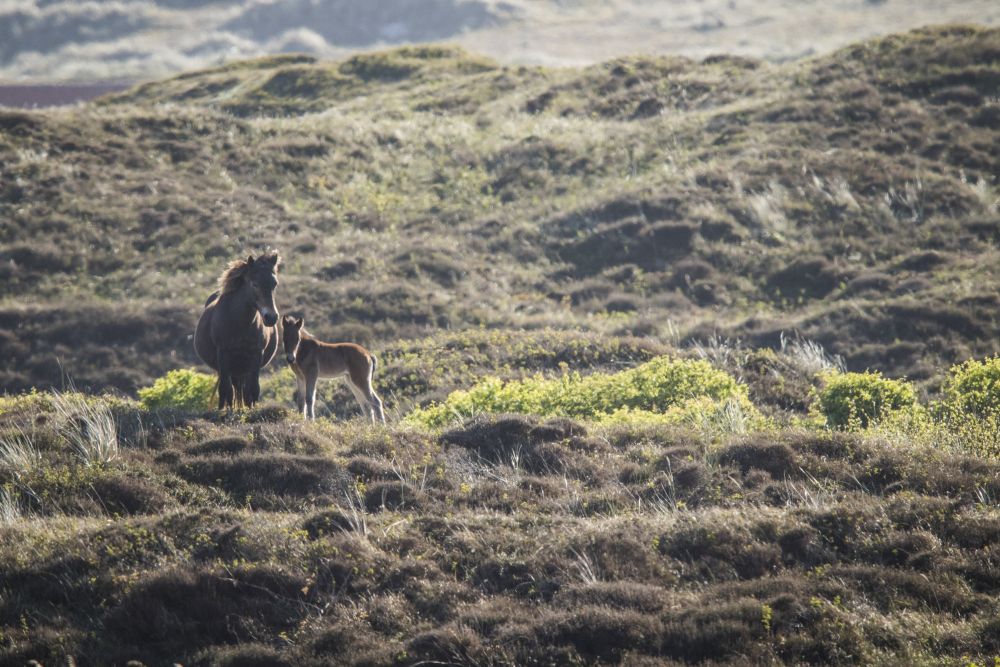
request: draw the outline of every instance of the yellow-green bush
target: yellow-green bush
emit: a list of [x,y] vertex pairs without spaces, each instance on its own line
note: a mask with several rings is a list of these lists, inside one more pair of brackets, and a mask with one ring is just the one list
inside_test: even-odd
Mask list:
[[[282,364],[278,366],[272,366],[272,372],[263,374],[260,379],[260,385],[261,389],[260,400],[266,402],[289,403],[296,388],[295,374],[288,365]],[[319,394],[322,398],[324,390],[330,391],[341,383],[330,382],[320,383]]]
[[157,379],[151,387],[140,389],[138,393],[142,406],[147,409],[160,409],[167,408],[196,411],[210,408],[212,397],[215,392],[216,381],[213,376],[190,369],[176,369]]
[[1000,415],[1000,357],[993,357],[981,361],[971,360],[951,368],[949,377],[943,390],[944,404],[951,412],[968,413],[982,418]]
[[878,372],[851,373],[830,373],[825,376],[823,386],[816,394],[816,408],[825,417],[827,425],[836,428],[866,428],[904,410],[916,408],[916,394],[911,384],[905,381],[885,378]]
[[623,408],[598,419],[604,424],[647,424],[680,425],[697,429],[703,432],[719,434],[737,434],[746,433],[765,428],[769,422],[756,408],[747,397],[740,395],[722,401],[705,396],[691,398],[660,412]]
[[911,410],[901,410],[863,430],[864,437],[887,442],[912,451],[929,450],[952,452],[992,458],[1000,458],[1000,413],[981,416],[959,410],[947,410],[927,411],[916,406]]
[[[518,381],[504,381],[497,378],[487,378],[469,390],[454,391],[443,403],[416,410],[408,416],[408,420],[430,426],[439,426],[457,417],[465,417],[481,413],[516,413],[571,417],[614,422],[651,419],[681,422],[681,412],[669,412],[693,399],[707,399],[712,402],[738,401],[745,409],[754,410],[747,397],[747,388],[729,375],[703,360],[685,360],[662,356],[632,369],[610,374],[599,373],[583,376],[577,373],[568,373],[556,378],[537,376]],[[699,409],[704,412],[704,402]]]
[[30,392],[21,394],[5,395],[0,395],[0,415],[36,412],[40,412],[49,409],[49,395],[41,392],[33,388]]

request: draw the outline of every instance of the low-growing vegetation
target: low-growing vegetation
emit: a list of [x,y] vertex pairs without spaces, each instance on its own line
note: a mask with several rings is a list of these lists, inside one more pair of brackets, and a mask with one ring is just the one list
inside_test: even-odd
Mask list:
[[959,366],[953,368],[944,388],[944,400],[945,408],[960,413],[970,413],[980,417],[1000,416],[1000,357],[994,357],[982,361],[970,360]]
[[[91,106],[43,112],[0,111],[0,388],[0,662],[93,665],[584,665],[603,664],[988,665],[1000,658],[1000,434],[997,296],[997,30],[942,26],[870,41],[826,56],[778,65],[741,58],[627,58],[585,69],[508,68],[451,47],[414,47],[327,63],[284,55],[151,82]],[[223,264],[265,245],[280,246],[286,261],[276,299],[283,314],[305,314],[319,338],[364,343],[380,358],[375,380],[391,425],[364,424],[345,389],[324,385],[315,423],[293,410],[291,369],[279,357],[262,383],[263,405],[222,415],[211,409],[214,379],[194,368],[189,334]],[[69,374],[85,391],[55,391]]]
[[152,386],[138,390],[139,401],[144,408],[151,410],[171,408],[190,411],[205,410],[210,408],[213,395],[217,396],[216,381],[211,375],[190,369],[177,369],[169,371],[164,377],[156,379]]
[[[569,374],[557,365],[545,375],[481,382],[386,428],[363,420],[306,422],[284,402],[228,415],[182,406],[198,376],[176,371],[154,384],[157,407],[110,397],[40,392],[3,398],[0,409],[0,656],[6,662],[127,663],[237,664],[366,665],[577,663],[756,664],[989,664],[998,654],[993,625],[999,611],[1000,457],[997,422],[973,409],[922,407],[910,386],[877,375],[832,373],[819,346],[783,357],[789,381],[805,375],[815,386],[812,410],[763,418],[749,397],[772,395],[752,369],[774,356],[717,343],[688,357],[657,354],[624,370]],[[963,386],[974,395],[987,360],[959,365],[946,374],[950,397]],[[572,338],[546,350],[556,358],[571,354]]]
[[723,371],[713,368],[707,361],[673,359],[669,357],[658,357],[635,368],[610,374],[598,373],[582,376],[577,372],[568,372],[556,378],[537,377],[505,382],[497,378],[487,378],[471,389],[455,391],[442,403],[419,409],[408,416],[412,421],[429,426],[440,426],[454,420],[485,413],[517,413],[580,418],[596,421],[618,421],[666,413],[683,414],[706,398],[712,405],[729,401],[751,407],[747,398],[747,389]]
[[916,402],[916,394],[912,386],[904,381],[885,378],[878,372],[859,373],[829,373],[824,379],[822,389],[817,392],[817,407],[829,426],[836,428],[864,428],[894,416],[903,411],[912,409]]
[[4,448],[0,476],[0,655],[5,662],[108,664],[178,662],[195,665],[239,664],[366,665],[569,663],[886,664],[987,664],[994,659],[1000,564],[997,560],[1000,461],[914,439],[890,441],[877,434],[772,426],[714,438],[689,426],[636,421],[620,424],[520,415],[481,415],[442,429],[372,426],[363,421],[310,423],[275,405],[221,419],[211,413],[150,411],[137,404],[103,403],[143,438],[121,436],[119,456],[101,461],[83,461],[55,419],[59,397],[7,398],[0,420]]

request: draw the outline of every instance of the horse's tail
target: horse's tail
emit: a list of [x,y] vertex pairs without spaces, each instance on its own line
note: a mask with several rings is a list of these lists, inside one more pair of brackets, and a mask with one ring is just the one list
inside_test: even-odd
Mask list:
[[373,354],[370,353],[369,355],[371,359],[372,365],[372,374],[373,376],[375,372],[377,367],[378,362],[377,357]]
[[209,400],[209,409],[212,409],[212,406],[218,404],[219,395],[220,379],[219,375],[217,374]]

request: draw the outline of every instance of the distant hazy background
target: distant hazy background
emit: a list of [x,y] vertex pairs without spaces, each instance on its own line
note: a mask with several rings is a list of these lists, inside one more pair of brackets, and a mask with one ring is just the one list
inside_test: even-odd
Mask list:
[[1000,24],[1000,2],[989,0],[598,0],[0,0],[0,83],[41,83],[147,79],[239,58],[279,52],[308,52],[327,57],[403,43],[449,40],[504,62],[561,65],[589,63],[629,53],[676,53],[698,57],[721,51],[781,60],[823,52],[855,40],[932,23],[958,22]]

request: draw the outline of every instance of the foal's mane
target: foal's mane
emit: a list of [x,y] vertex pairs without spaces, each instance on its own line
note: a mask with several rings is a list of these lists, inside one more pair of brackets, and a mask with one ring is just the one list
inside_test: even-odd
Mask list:
[[[218,280],[218,289],[220,296],[234,292],[242,286],[242,279],[248,270],[253,266],[254,262],[252,259],[244,260],[233,260],[226,268]],[[258,262],[266,260],[272,262],[276,271],[281,262],[277,252],[273,252],[269,255],[262,255],[257,260]]]

